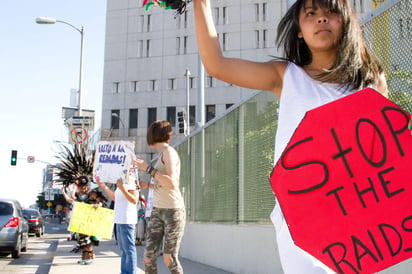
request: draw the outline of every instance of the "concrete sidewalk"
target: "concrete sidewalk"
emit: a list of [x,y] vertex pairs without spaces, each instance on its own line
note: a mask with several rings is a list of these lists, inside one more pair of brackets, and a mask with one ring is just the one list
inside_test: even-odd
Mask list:
[[[65,274],[69,273],[94,274],[106,274],[120,273],[120,254],[119,249],[114,240],[101,240],[99,246],[94,246],[96,257],[92,265],[80,265],[76,263],[81,258],[81,253],[70,253],[73,247],[73,241],[68,241],[65,239],[61,239],[58,244],[53,262],[50,268],[49,274]],[[193,274],[226,274],[231,273],[216,268],[181,258],[180,259],[183,267],[184,273]],[[144,273],[143,255],[144,251],[144,246],[137,246],[138,269],[137,274],[140,274]],[[161,255],[158,260],[158,264],[159,274],[165,274],[169,273],[163,262]]]

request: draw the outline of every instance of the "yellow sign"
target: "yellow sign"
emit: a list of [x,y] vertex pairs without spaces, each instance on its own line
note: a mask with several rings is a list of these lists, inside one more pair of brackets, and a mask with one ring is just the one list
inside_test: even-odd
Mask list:
[[46,203],[47,207],[51,207],[52,205],[53,204],[49,201]]
[[75,202],[74,205],[73,212],[68,229],[68,230],[72,232],[76,232],[87,235],[99,237],[107,239],[111,239],[113,230],[114,220],[114,210],[109,209],[100,207],[96,208],[91,204],[88,204],[79,202]]

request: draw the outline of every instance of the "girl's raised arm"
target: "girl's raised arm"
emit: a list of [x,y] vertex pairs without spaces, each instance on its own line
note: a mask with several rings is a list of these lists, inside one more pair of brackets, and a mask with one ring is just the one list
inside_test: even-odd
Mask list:
[[222,55],[222,51],[219,42],[216,29],[214,25],[210,4],[210,0],[194,0],[194,9],[196,29],[196,33],[198,48],[204,65],[209,75],[226,82],[239,86],[252,89],[272,91],[279,96],[282,85],[283,74],[286,68],[287,63],[282,61],[256,62],[233,58],[226,58]]

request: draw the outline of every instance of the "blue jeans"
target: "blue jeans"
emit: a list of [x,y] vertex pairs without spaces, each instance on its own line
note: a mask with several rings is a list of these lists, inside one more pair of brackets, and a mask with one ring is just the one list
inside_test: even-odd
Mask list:
[[120,249],[121,259],[121,274],[136,274],[137,264],[137,253],[135,245],[135,225],[131,224],[116,224],[117,240]]

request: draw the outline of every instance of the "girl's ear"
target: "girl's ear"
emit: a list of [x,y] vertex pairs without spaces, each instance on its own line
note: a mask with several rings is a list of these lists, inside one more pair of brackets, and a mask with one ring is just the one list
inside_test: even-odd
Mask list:
[[297,37],[298,35],[298,38],[302,39],[303,37],[303,36],[302,32],[298,32]]

